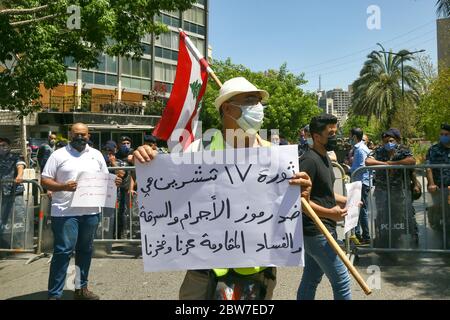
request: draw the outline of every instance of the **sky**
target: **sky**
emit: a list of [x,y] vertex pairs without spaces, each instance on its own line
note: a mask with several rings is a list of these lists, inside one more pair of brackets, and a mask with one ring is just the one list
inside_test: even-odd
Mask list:
[[[260,0],[210,0],[209,17],[209,43],[212,47],[214,59],[224,60],[230,57],[233,63],[242,64],[254,71],[261,71],[269,69],[277,69],[286,62],[289,70],[296,74],[305,73],[305,78],[309,83],[301,87],[309,92],[319,89],[319,74],[322,79],[322,90],[330,90],[336,88],[346,89],[356,79],[367,56],[373,50],[379,50],[375,43],[382,43],[387,50],[391,49],[395,51],[406,49],[413,51],[425,49],[435,65],[437,64],[436,17],[435,0],[280,0],[276,1]],[[373,22],[373,11],[367,12],[371,5],[379,7],[380,28],[369,29],[367,25],[369,19]]]

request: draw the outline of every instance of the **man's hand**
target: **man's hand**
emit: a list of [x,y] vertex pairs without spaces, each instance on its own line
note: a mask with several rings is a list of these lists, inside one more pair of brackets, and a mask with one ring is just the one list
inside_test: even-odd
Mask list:
[[429,193],[434,193],[438,191],[439,190],[438,186],[433,184],[434,185],[428,185],[428,189]]
[[155,158],[158,153],[158,152],[150,147],[150,146],[145,145],[140,147],[135,151],[134,152],[132,158],[132,163],[134,163],[137,161],[141,163],[148,163],[155,159]]
[[23,181],[23,176],[17,176],[15,180],[16,185],[17,184],[21,184]]
[[122,184],[123,180],[120,176],[116,176],[115,183],[116,186],[118,187]]
[[67,182],[64,186],[63,192],[64,191],[71,192],[75,192],[77,188],[77,182],[73,181],[71,181]]
[[330,210],[332,210],[332,214],[331,219],[337,222],[342,221],[343,221],[348,214],[348,209],[344,208],[344,209],[339,206],[335,206],[335,207]]
[[302,197],[308,200],[309,201],[310,200],[310,196],[312,185],[311,179],[310,178],[307,173],[303,172],[300,172],[295,175],[293,179],[289,182],[291,186],[292,185],[296,185],[301,187],[302,195]]

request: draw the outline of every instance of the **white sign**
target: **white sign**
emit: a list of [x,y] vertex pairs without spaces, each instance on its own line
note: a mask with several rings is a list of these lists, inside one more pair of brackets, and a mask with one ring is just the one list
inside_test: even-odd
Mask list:
[[348,214],[345,218],[345,224],[344,233],[348,232],[355,228],[358,224],[360,211],[361,196],[362,188],[362,182],[354,182],[356,183],[346,184],[347,196],[347,202],[346,207],[348,210]]
[[74,194],[71,207],[86,208],[98,207],[115,208],[117,195],[117,189],[115,182],[116,177],[114,174],[102,173],[97,173],[81,172],[77,179],[77,189]]
[[[241,268],[257,266],[265,267],[274,266],[303,266],[304,260],[302,218],[299,186],[289,186],[289,181],[298,170],[298,153],[297,146],[282,146],[284,147],[259,148],[196,153],[159,155],[149,164],[138,164],[136,168],[137,175],[144,268],[146,272],[207,269],[216,268]],[[191,161],[195,158],[201,157],[201,161]]]

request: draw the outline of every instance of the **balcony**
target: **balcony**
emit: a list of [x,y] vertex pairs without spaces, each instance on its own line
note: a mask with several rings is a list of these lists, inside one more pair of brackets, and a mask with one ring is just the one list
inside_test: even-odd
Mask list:
[[81,100],[81,106],[77,106],[77,97],[51,97],[50,103],[42,103],[42,109],[38,116],[38,121],[40,125],[50,125],[55,124],[64,125],[68,125],[79,122],[85,123],[93,127],[108,128],[119,128],[149,126],[153,127],[159,121],[163,106],[163,101],[118,101],[111,96],[94,96],[84,95]]

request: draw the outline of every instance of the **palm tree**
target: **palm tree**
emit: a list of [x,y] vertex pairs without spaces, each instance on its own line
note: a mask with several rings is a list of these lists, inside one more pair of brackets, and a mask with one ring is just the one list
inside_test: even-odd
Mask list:
[[450,0],[437,0],[436,6],[437,8],[437,16],[445,18],[450,17]]
[[[396,112],[399,106],[403,102],[410,102],[417,103],[421,86],[420,73],[414,67],[407,65],[404,66],[404,82],[407,87],[403,97],[401,82],[402,84],[401,64],[403,59],[404,63],[414,59],[409,55],[402,57],[399,55],[406,55],[409,51],[403,50],[396,55],[389,53],[383,53],[376,51],[371,52],[360,73],[360,77],[353,83],[352,112],[356,115],[366,116],[368,120],[373,116],[380,120],[385,127],[389,127]],[[378,44],[382,49],[382,51],[386,51],[382,45]]]

